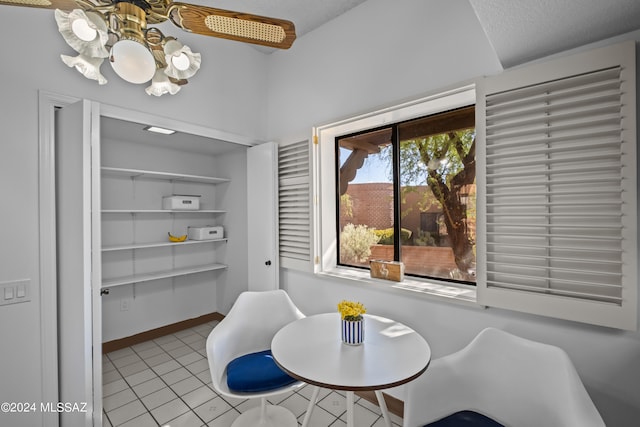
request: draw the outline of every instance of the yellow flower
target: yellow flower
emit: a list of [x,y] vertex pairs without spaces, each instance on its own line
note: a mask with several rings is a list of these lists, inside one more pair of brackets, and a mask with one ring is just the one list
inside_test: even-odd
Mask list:
[[362,303],[358,302],[349,301],[343,300],[337,306],[339,314],[340,313],[343,320],[353,321],[362,319],[362,315],[366,313],[366,309]]

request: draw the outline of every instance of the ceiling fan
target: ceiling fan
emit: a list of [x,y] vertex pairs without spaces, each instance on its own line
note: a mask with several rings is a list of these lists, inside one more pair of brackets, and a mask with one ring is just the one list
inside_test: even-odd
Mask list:
[[287,50],[296,38],[294,23],[286,20],[167,0],[0,0],[0,5],[4,5],[54,9],[59,31],[65,40],[79,55],[75,57],[61,55],[62,60],[70,67],[74,67],[86,77],[104,85],[107,81],[98,69],[107,57],[115,72],[123,79],[138,84],[153,82],[146,90],[148,94],[159,96],[166,93],[175,94],[200,68],[201,57],[174,37],[166,36],[156,27],[147,27],[147,24],[156,24],[168,21],[188,32]]

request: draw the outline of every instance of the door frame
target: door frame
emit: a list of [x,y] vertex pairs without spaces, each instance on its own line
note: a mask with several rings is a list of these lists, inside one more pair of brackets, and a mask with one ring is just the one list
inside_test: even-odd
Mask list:
[[[55,110],[76,102],[80,101],[80,98],[52,93],[44,91],[38,91],[38,104],[39,140],[38,147],[39,179],[38,183],[39,215],[39,270],[40,314],[41,370],[42,402],[58,402],[58,356],[57,333],[56,229],[55,202]],[[43,413],[43,427],[59,427],[58,413]]]
[[[83,100],[81,98],[38,90],[38,164],[39,172],[38,184],[39,258],[40,324],[42,402],[58,402],[58,344],[57,305],[56,203],[55,180],[55,110]],[[99,103],[99,117],[107,117],[151,125],[170,127],[178,131],[224,141],[248,147],[263,143],[261,141],[248,137],[170,118],[105,104]],[[43,427],[59,427],[58,413],[43,413]],[[94,388],[97,383],[94,377]],[[97,409],[102,410],[100,405]]]

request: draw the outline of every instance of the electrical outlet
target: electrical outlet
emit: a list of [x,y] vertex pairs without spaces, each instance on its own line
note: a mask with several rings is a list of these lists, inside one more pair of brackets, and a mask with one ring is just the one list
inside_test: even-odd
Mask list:
[[120,311],[129,311],[130,307],[130,300],[126,299],[121,299],[120,302]]

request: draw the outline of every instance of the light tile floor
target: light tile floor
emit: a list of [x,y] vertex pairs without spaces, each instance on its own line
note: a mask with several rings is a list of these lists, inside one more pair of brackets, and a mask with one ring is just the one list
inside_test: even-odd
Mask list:
[[[132,426],[136,427],[159,426],[182,427],[229,427],[238,415],[260,403],[259,399],[237,400],[220,397],[212,388],[206,355],[206,338],[217,322],[209,322],[180,332],[109,353],[103,356],[103,425],[107,427]],[[310,423],[310,427],[346,427],[346,405],[344,392],[322,389]],[[305,386],[297,390],[269,400],[273,404],[284,406],[293,412],[301,425],[313,390],[313,386]],[[378,407],[356,396],[355,423],[357,427],[382,427],[384,423]],[[402,426],[402,419],[392,414],[393,427]]]

